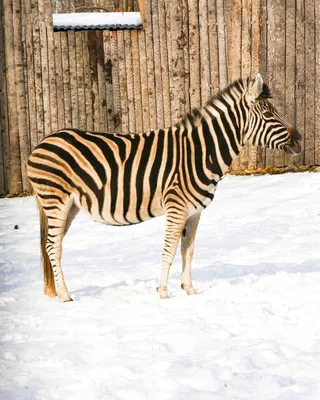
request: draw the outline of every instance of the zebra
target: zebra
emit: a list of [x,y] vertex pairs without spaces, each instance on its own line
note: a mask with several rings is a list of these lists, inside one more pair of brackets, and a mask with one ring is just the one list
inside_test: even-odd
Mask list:
[[177,246],[181,237],[182,269],[181,287],[189,296],[195,293],[192,282],[191,267],[196,233],[201,213],[212,201],[218,183],[246,143],[281,150],[294,155],[301,153],[301,136],[296,128],[286,122],[269,100],[271,96],[268,85],[264,83],[261,74],[252,79],[238,79],[212,97],[203,107],[195,109],[172,127],[136,134],[88,132],[75,129],[63,129],[46,137],[35,147],[28,161],[28,175],[35,193],[39,209],[42,262],[44,273],[44,293],[50,297],[58,296],[63,302],[72,301],[64,280],[61,264],[62,240],[80,209],[84,209],[95,220],[108,225],[122,226],[140,223],[154,217],[164,215],[166,219],[160,278],[157,290],[161,299],[168,298],[167,287],[169,270],[176,253]]

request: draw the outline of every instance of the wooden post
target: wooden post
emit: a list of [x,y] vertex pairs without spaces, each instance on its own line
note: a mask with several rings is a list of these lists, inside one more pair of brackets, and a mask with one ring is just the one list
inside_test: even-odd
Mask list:
[[56,81],[55,77],[56,73],[54,47],[54,37],[52,17],[52,5],[51,0],[44,0],[45,19],[47,43],[48,61],[49,85],[50,102],[50,106],[51,128],[52,133],[58,130],[58,106]]
[[199,0],[199,11],[200,45],[200,53],[201,75],[201,79],[200,83],[201,91],[201,105],[205,104],[205,102],[209,100],[211,92],[210,66],[209,43],[209,29],[211,33],[211,30],[208,25],[208,5],[207,0]]
[[145,7],[144,0],[138,0],[139,8],[141,16],[142,22],[144,25],[145,21]]
[[218,49],[217,16],[216,5],[215,1],[208,1],[208,20],[209,42],[210,66],[210,96],[212,96],[218,92],[220,87],[219,78],[219,58]]
[[[285,78],[285,116],[287,120],[290,124],[294,124],[295,112],[295,54],[295,19],[296,17],[295,0],[286,0],[286,25],[285,29],[286,35],[286,47]],[[285,155],[285,165],[289,165],[295,163],[296,158],[293,156]]]
[[10,193],[20,193],[23,189],[21,172],[19,140],[19,125],[17,111],[16,84],[15,67],[14,33],[13,18],[13,5],[11,0],[4,0],[4,18],[5,40],[6,58],[5,56],[6,66],[6,77],[7,99],[9,134],[9,166],[8,187]]
[[319,135],[320,129],[320,3],[319,1],[315,3],[315,51],[316,55],[315,66],[315,79],[314,83],[315,87],[315,164],[320,166],[320,133]]
[[179,0],[175,2],[167,2],[167,14],[169,22],[171,35],[170,43],[168,43],[169,63],[170,85],[171,122],[173,123],[179,121],[184,116],[185,112],[184,103],[185,105],[184,70],[184,61],[183,46],[181,42],[183,40],[182,27],[183,19],[182,8],[182,0]]
[[140,65],[139,50],[138,33],[135,29],[130,32],[131,36],[131,41],[132,49],[131,47],[132,59],[133,86],[134,92],[134,117],[136,122],[135,127],[135,132],[139,133],[143,133],[143,117],[142,108],[141,85]]
[[118,37],[117,32],[110,32],[111,38],[111,43],[112,65],[112,77],[113,93],[114,115],[113,119],[114,121],[114,130],[117,132],[121,131],[122,126],[121,121],[121,108],[120,91],[119,68],[118,59],[119,61],[118,52]]
[[153,32],[152,16],[151,1],[147,1],[145,4],[145,23],[144,27],[145,35],[145,43],[147,67],[147,78],[149,107],[150,125],[150,129],[155,129],[157,126],[157,113],[156,92],[155,85],[156,87],[155,76],[154,51]]
[[97,71],[98,93],[98,102],[100,119],[99,120],[99,126],[98,131],[107,131],[108,122],[107,113],[106,90],[106,83],[104,59],[104,38],[103,31],[98,30],[94,33],[96,33],[96,39],[97,61]]
[[[88,32],[84,32],[82,46],[83,44],[83,60],[84,82],[84,91],[85,105],[86,125],[86,129],[90,131],[94,130],[93,112],[92,99],[91,81],[90,62],[89,44],[88,37]],[[66,90],[67,80],[64,86]]]
[[[305,69],[305,142],[305,163],[308,165],[314,165],[315,161],[315,102],[314,104],[315,96],[315,0],[309,0],[305,2]],[[319,132],[317,132],[318,136]]]
[[77,72],[77,59],[76,48],[77,50],[76,41],[76,31],[68,31],[67,34],[68,41],[69,57],[70,63],[69,61],[70,75],[70,91],[71,105],[70,103],[71,109],[71,126],[75,128],[79,128],[79,115],[78,96],[78,92],[77,87],[78,89]]
[[14,46],[15,78],[15,86],[17,102],[18,126],[19,137],[20,159],[22,182],[22,187],[23,191],[31,191],[31,186],[27,174],[27,162],[30,154],[29,139],[29,134],[28,136],[29,129],[27,117],[27,100],[25,78],[24,70],[25,72],[24,50],[22,42],[22,36],[21,15],[22,13],[20,1],[14,0],[13,3],[13,15],[14,37]]
[[39,66],[41,70],[41,79],[42,91],[41,95],[42,105],[43,127],[43,132],[44,136],[48,135],[52,132],[51,123],[51,112],[49,76],[48,52],[47,37],[47,24],[49,24],[49,21],[47,21],[46,14],[47,10],[44,9],[44,0],[38,0],[38,15],[39,33],[40,55],[39,62]]
[[83,43],[84,35],[86,35],[86,32],[75,32],[76,60],[76,71],[77,87],[77,91],[76,96],[77,94],[78,110],[78,123],[77,128],[85,130],[87,127],[86,119],[85,96],[84,68],[83,47]]
[[[154,67],[156,99],[157,125],[158,128],[162,128],[164,125],[164,105],[162,85],[161,59],[160,50],[160,37],[163,32],[159,28],[160,8],[158,8],[158,0],[151,0],[152,10],[153,37],[154,55]],[[163,6],[163,0],[162,3]]]
[[97,59],[96,36],[96,32],[93,30],[88,30],[88,54],[89,74],[90,78],[89,85],[88,89],[90,90],[92,95],[91,100],[91,105],[93,124],[93,130],[96,131],[100,130],[100,116],[99,97],[98,88],[97,65]]
[[218,47],[219,57],[219,70],[220,88],[226,87],[228,80],[227,62],[226,45],[226,29],[225,25],[224,4],[224,0],[216,0],[217,24]]
[[8,127],[7,106],[6,88],[5,71],[5,60],[4,56],[5,52],[4,33],[4,13],[3,2],[0,2],[0,194],[5,194],[8,190],[8,164],[9,152],[8,148],[9,144],[9,131]]
[[[237,79],[241,76],[241,35],[238,33],[241,32],[242,20],[242,14],[241,3],[237,0],[228,0],[227,4],[228,6],[226,11],[227,33],[228,62],[228,73],[229,83]],[[233,161],[232,166],[232,170],[239,170],[241,167],[241,154]]]
[[[141,96],[142,116],[142,120],[143,124],[142,129],[143,132],[149,131],[151,130],[150,119],[150,102],[151,104],[153,99],[149,98],[148,77],[148,73],[146,51],[146,31],[138,32],[139,51],[140,73],[139,79],[141,84]],[[146,23],[145,28],[146,30]]]
[[113,72],[112,74],[113,69],[111,49],[111,38],[110,31],[104,31],[104,65],[106,88],[106,95],[105,100],[106,98],[107,116],[107,132],[114,132],[114,115],[113,92]]
[[[305,0],[296,0],[296,71],[295,84],[296,114],[295,113],[296,121],[296,126],[299,131],[304,137],[305,133],[305,11],[304,4]],[[304,154],[305,148],[303,140],[302,143],[302,154],[296,158],[296,163],[303,165],[305,161]]]
[[201,105],[200,82],[200,73],[199,75],[200,66],[199,59],[200,61],[199,38],[199,26],[198,13],[199,15],[198,6],[198,2],[189,2],[189,46],[190,68],[190,104],[191,108],[198,107]]
[[[260,72],[260,64],[259,59],[260,43],[261,39],[260,34],[261,30],[260,26],[261,10],[261,0],[252,0],[252,7],[251,30],[252,34],[251,43],[252,41],[251,50],[251,76],[256,76],[257,73]],[[249,168],[254,169],[261,168],[263,167],[264,149],[260,147],[250,146],[249,151]]]
[[[268,11],[268,72],[269,82],[274,98],[274,102],[280,114],[284,115],[285,93],[285,29],[283,29],[283,21],[285,21],[285,3],[281,0],[273,0],[269,2]],[[279,150],[269,150],[268,148],[266,152],[267,156],[267,161],[268,165],[280,167],[284,165],[284,152]]]
[[154,38],[154,40],[160,41],[160,56],[158,60],[161,60],[160,67],[160,72],[161,76],[162,88],[158,90],[162,90],[162,97],[159,98],[159,104],[162,100],[161,108],[162,106],[164,117],[164,123],[158,127],[170,126],[172,122],[171,115],[170,87],[169,63],[169,59],[170,55],[167,53],[171,52],[170,43],[170,28],[167,26],[170,22],[167,17],[167,12],[166,7],[168,4],[167,0],[159,0],[158,5],[159,31],[159,36]]

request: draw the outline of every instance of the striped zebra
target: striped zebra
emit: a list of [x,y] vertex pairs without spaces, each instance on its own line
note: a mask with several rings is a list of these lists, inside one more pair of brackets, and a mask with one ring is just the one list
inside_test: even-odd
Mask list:
[[136,224],[158,216],[165,215],[166,220],[160,281],[157,289],[161,298],[167,298],[167,284],[170,267],[173,261],[178,243],[181,237],[182,267],[181,287],[189,294],[194,294],[191,277],[191,262],[193,254],[195,236],[201,213],[211,202],[218,183],[242,148],[248,142],[254,145],[284,150],[289,154],[300,154],[300,133],[282,118],[268,99],[270,95],[269,89],[259,73],[254,80],[237,80],[213,97],[204,107],[194,110],[178,123],[169,128],[150,131],[142,134],[130,134],[87,132],[74,129],[63,129],[47,137],[33,150],[28,163],[28,174],[37,198],[40,216],[41,245],[44,274],[44,293],[51,297],[59,296],[63,301],[71,301],[64,279],[61,267],[62,240],[81,207],[95,220],[110,225],[127,225]]

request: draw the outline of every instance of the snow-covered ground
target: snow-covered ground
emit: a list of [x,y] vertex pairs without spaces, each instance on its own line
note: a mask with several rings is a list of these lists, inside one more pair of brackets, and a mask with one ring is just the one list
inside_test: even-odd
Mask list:
[[320,400],[320,173],[303,173],[272,176],[249,177],[226,177],[219,185],[214,202],[203,213],[197,236],[193,272],[197,295],[188,297],[180,288],[181,257],[179,252],[172,267],[169,282],[169,299],[160,301],[156,292],[163,238],[164,218],[159,218],[133,227],[110,227],[93,222],[84,214],[78,216],[64,242],[63,268],[68,288],[75,301],[68,303],[44,297],[39,255],[38,217],[34,198],[0,199],[0,399],[115,400],[216,400],[225,399]]

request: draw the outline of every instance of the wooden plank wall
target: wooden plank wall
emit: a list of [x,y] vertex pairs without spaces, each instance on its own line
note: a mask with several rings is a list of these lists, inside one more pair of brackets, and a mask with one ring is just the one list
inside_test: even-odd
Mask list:
[[[107,0],[4,0],[0,5],[0,194],[21,192],[31,190],[26,175],[26,162],[30,152],[39,141],[51,132],[64,127],[103,131],[140,132],[171,125],[194,107],[199,107],[220,88],[241,76],[254,76],[259,70],[272,89],[275,104],[291,123],[295,123],[303,135],[303,154],[295,159],[280,152],[246,147],[233,165],[234,169],[280,166],[291,164],[304,165],[320,164],[320,4],[317,0],[178,0],[144,0],[144,29],[137,31],[75,31],[53,33],[51,12],[67,12],[98,6],[113,11],[115,2]],[[137,1],[119,1],[120,8],[131,7],[137,10]]]

